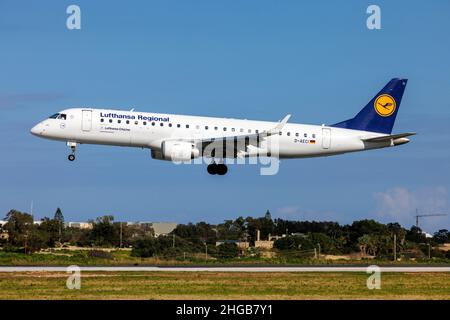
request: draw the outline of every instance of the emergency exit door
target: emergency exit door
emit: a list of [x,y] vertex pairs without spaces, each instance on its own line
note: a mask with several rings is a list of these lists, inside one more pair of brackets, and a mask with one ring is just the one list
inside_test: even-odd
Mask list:
[[331,129],[329,128],[322,128],[322,145],[323,149],[329,149],[331,144]]
[[82,130],[85,131],[91,131],[92,127],[92,110],[82,110]]

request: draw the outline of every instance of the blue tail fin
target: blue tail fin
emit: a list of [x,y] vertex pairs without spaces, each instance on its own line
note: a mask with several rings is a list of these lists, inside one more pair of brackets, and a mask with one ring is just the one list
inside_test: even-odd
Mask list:
[[407,79],[401,79],[395,78],[390,81],[354,118],[331,125],[332,127],[336,127],[375,132],[390,134],[392,130],[401,101],[407,83]]

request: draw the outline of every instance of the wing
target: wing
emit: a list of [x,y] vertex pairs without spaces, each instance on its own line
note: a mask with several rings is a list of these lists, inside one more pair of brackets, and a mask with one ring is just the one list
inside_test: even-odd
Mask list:
[[249,148],[250,149],[258,148],[263,140],[272,135],[279,135],[281,131],[288,121],[291,116],[289,113],[275,126],[269,130],[252,134],[245,134],[230,136],[221,136],[202,139],[203,138],[190,138],[182,139],[176,138],[172,140],[187,141],[196,145],[201,150],[214,149],[222,154],[226,154],[224,152],[225,149],[228,156],[230,150],[233,150],[233,157],[241,157],[248,155]]

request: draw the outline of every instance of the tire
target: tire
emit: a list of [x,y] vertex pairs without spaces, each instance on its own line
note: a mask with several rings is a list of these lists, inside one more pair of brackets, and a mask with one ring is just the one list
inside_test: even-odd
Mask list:
[[220,175],[224,175],[226,174],[228,170],[226,165],[222,164],[218,164],[220,165],[217,165],[217,174]]
[[217,173],[217,168],[218,166],[214,163],[207,166],[207,172],[212,175],[218,174]]

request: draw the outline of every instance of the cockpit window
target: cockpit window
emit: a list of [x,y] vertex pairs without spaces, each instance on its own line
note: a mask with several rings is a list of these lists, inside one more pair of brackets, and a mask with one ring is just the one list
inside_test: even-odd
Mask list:
[[57,113],[49,117],[51,119],[57,119],[66,120],[67,116],[68,115],[64,114]]

